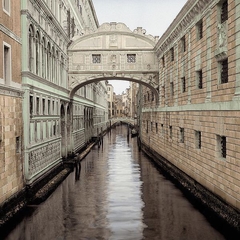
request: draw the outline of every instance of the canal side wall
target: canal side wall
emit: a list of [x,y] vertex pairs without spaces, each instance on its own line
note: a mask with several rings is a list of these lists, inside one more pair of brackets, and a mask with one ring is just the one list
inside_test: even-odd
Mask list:
[[235,239],[236,236],[240,236],[240,212],[236,209],[232,207],[225,203],[225,202],[188,175],[175,166],[165,158],[160,155],[155,151],[149,147],[145,142],[141,142],[141,148],[146,155],[148,155],[153,162],[160,170],[163,175],[164,175],[176,184],[190,200],[193,204],[197,206],[200,210],[211,222],[216,228],[220,229],[223,234],[226,233],[227,235],[231,234]]
[[89,144],[85,144],[81,150],[73,156],[63,160],[60,164],[47,172],[31,185],[27,185],[7,199],[7,200],[0,204],[0,232],[4,231],[5,227],[12,227],[17,221],[21,219],[21,213],[25,210],[27,205],[35,204],[39,204],[47,199],[65,179],[74,169],[75,166],[90,152],[92,148],[96,143],[92,141]]

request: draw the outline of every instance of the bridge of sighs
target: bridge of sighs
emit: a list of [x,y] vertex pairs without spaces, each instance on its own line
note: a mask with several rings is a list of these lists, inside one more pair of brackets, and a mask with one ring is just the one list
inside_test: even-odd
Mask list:
[[146,34],[145,30],[138,28],[132,32],[125,24],[112,22],[114,23],[104,23],[94,32],[86,31],[84,35],[75,37],[69,48],[69,80],[70,98],[72,98],[78,89],[87,84],[104,80],[124,80],[136,82],[146,86],[155,94],[155,98],[158,103],[158,84],[159,80],[158,67],[158,60],[154,48],[158,39],[158,38]]

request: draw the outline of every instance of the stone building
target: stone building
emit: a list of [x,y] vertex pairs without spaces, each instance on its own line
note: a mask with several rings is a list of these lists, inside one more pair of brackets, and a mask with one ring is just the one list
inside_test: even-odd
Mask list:
[[115,97],[115,102],[116,110],[115,117],[122,117],[124,116],[123,111],[123,106],[122,95],[120,94],[116,94]]
[[126,91],[122,93],[122,104],[123,110],[122,108],[123,116],[129,117],[130,115],[131,110],[130,109],[131,105],[130,102],[131,104],[130,93],[130,88],[126,88]]
[[[73,38],[82,35],[86,31],[98,29],[98,22],[93,5],[91,0],[64,0],[60,1],[38,0],[23,0],[21,13],[22,31],[22,86],[24,93],[23,103],[24,121],[24,173],[26,184],[31,185],[40,179],[45,174],[49,173],[55,168],[62,163],[63,159],[80,150],[90,140],[97,130],[103,128],[106,124],[107,119],[106,112],[106,86],[104,82],[90,84],[78,89],[72,97],[70,94],[68,79],[68,48]],[[93,128],[94,124],[99,127]]]
[[23,188],[23,174],[22,151],[23,130],[22,125],[22,101],[21,78],[21,37],[20,14],[21,0],[16,0],[12,5],[10,0],[3,0],[0,9],[0,56],[1,54],[0,63],[0,204]]
[[113,116],[114,118],[115,113],[114,108],[115,105],[114,100],[114,89],[112,85],[108,83],[107,86],[107,92],[108,108],[108,117],[110,120]]
[[143,143],[165,158],[196,181],[235,208],[240,208],[240,97],[240,16],[240,0],[219,0],[213,1],[203,0],[195,1],[189,0],[173,22],[157,43],[155,48],[159,61],[159,105],[156,106],[154,95],[146,87],[142,92],[143,107],[141,136]]
[[130,97],[130,115],[128,115],[132,118],[138,117],[137,116],[137,106],[138,104],[137,99],[137,95],[139,88],[139,84],[134,82],[130,82],[129,99]]

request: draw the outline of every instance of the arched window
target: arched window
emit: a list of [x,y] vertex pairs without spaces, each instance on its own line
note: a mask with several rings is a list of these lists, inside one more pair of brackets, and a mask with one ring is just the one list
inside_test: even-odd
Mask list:
[[55,62],[55,80],[56,84],[59,84],[59,72],[58,74],[59,68],[59,63],[58,58],[59,60],[59,53],[57,49],[56,53]]
[[35,52],[36,59],[35,64],[36,64],[35,66],[36,70],[36,74],[39,75],[40,71],[40,39],[39,32],[36,33],[36,37]]
[[45,78],[46,76],[46,44],[45,39],[43,36],[42,43],[42,77]]
[[28,65],[29,71],[31,71],[32,73],[33,69],[34,58],[33,45],[34,45],[33,42],[33,38],[34,34],[33,27],[31,26],[29,27],[28,40],[28,52],[29,50],[28,58],[29,62],[28,60]]
[[64,73],[64,59],[62,55],[61,56],[60,71],[60,83],[62,87],[63,83],[63,79],[64,75],[63,77]]
[[48,81],[50,78],[50,73],[51,65],[50,67],[51,59],[51,50],[50,43],[48,43],[47,47],[47,51],[46,66],[46,74]]
[[52,70],[51,74],[53,83],[54,81],[55,83],[55,63],[56,65],[55,60],[55,50],[53,46],[52,49],[52,56],[51,63],[52,67],[51,72]]

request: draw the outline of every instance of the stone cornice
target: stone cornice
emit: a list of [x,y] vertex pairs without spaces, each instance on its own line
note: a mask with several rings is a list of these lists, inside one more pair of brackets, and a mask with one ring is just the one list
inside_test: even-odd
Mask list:
[[23,94],[23,90],[21,89],[16,88],[9,86],[0,84],[0,95],[2,95],[14,97],[19,97],[21,98]]
[[[32,81],[33,80],[34,82],[34,80],[38,83],[40,83],[46,86],[47,85],[48,87],[52,87],[52,88],[57,90],[63,93],[68,94],[69,92],[69,90],[65,88],[55,84],[38,76],[37,76],[30,72],[22,72],[22,77],[24,78],[28,78]],[[25,87],[28,86],[31,88],[38,89],[42,91],[43,90],[37,87],[33,86],[32,87],[32,83],[28,83],[27,79],[26,81],[21,85]],[[46,91],[46,89],[44,89],[44,92],[49,92],[49,94],[53,94],[54,93],[50,91]]]
[[14,40],[20,44],[22,44],[22,42],[21,38],[14,33],[3,25],[4,24],[0,24],[0,31],[1,31],[5,34],[10,37]]
[[[51,11],[48,7],[44,1],[40,0],[30,0],[33,6],[39,11],[41,11],[41,13],[41,14],[47,22],[49,22],[56,31],[60,34],[61,38],[65,38],[64,39],[68,44],[70,41],[70,40],[63,28],[57,20],[53,13]],[[31,16],[30,12],[26,9],[21,11],[21,14],[26,14],[28,17]],[[33,19],[32,16],[31,18]],[[40,26],[39,23],[38,25]],[[42,11],[40,10],[44,10]]]
[[120,22],[116,23],[117,22],[112,22],[110,23],[104,23],[95,31],[89,30],[91,29],[86,29],[83,36],[80,37],[83,39],[85,38],[83,37],[87,37],[90,35],[94,36],[103,35],[113,34],[120,35],[118,34],[125,35],[132,35],[149,41],[149,39],[154,46],[158,40],[158,37],[155,37],[149,34],[150,35],[146,35],[146,30],[140,27],[139,27],[133,31],[130,30],[125,24]]
[[196,22],[196,16],[200,15],[199,14],[203,15],[204,11],[211,5],[217,4],[216,3],[216,1],[202,0],[189,0],[184,6],[177,16],[166,31],[159,40],[155,48],[158,53],[158,54],[163,51],[169,48],[174,41],[183,35],[181,34],[184,33],[195,20]]

